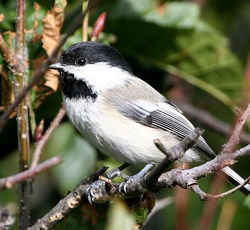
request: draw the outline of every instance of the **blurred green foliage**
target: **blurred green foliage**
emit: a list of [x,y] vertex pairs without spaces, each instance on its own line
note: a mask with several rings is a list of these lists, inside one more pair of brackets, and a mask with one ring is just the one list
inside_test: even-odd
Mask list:
[[[250,2],[245,0],[209,0],[205,0],[202,9],[192,1],[150,0],[107,0],[100,2],[96,10],[91,12],[89,33],[91,33],[91,27],[99,14],[103,11],[107,11],[107,19],[104,31],[100,36],[100,41],[111,44],[120,50],[132,66],[135,74],[149,82],[165,95],[176,86],[173,82],[173,76],[177,76],[186,89],[185,96],[189,102],[212,113],[216,117],[233,125],[234,107],[243,104],[242,100],[244,77],[244,70],[250,47]],[[112,167],[119,164],[101,154],[97,154],[96,150],[81,138],[73,127],[68,121],[64,121],[51,138],[44,152],[44,159],[59,154],[63,157],[63,163],[37,179],[33,190],[40,195],[32,197],[33,220],[45,214],[64,195],[79,183],[81,179],[88,175],[104,162]],[[129,212],[121,201],[114,201],[109,209],[109,204],[101,204],[94,208],[89,208],[84,205],[76,210],[63,222],[56,229],[86,229],[134,229],[135,215]],[[16,172],[18,167],[15,119],[12,119],[0,137],[1,152],[0,165],[0,177],[5,177]],[[248,217],[250,213],[250,198],[245,199],[238,191],[226,199],[232,199],[236,206],[236,211],[231,229],[249,229]],[[46,128],[61,104],[60,91],[46,98],[39,108],[35,110],[37,122],[44,118]],[[177,221],[175,204],[173,203],[157,215],[157,219],[151,222],[152,229],[173,229]],[[0,33],[15,29],[15,1],[1,0],[0,5],[0,14],[4,14],[5,18],[0,24]],[[188,197],[188,213],[187,217],[190,228],[194,228],[199,222],[204,203],[190,191]],[[35,59],[45,53],[39,40],[33,43],[29,34],[26,38],[31,67]],[[69,0],[65,15],[65,23],[63,31],[65,31],[75,13],[81,11],[81,3],[76,0]],[[53,5],[54,1],[39,1],[37,34],[42,33],[42,20],[46,13]],[[219,151],[226,138],[210,130],[205,135],[211,147]],[[0,202],[5,205],[12,203],[16,204],[16,190],[9,190],[0,193]],[[34,22],[34,14],[33,1],[27,1],[26,20],[27,29],[31,28]],[[249,175],[249,158],[238,163],[237,169],[245,176]],[[64,47],[65,49],[72,44],[81,40],[81,27],[74,35],[70,37]],[[221,200],[216,210],[211,229],[216,229],[224,199]],[[211,177],[201,180],[202,187],[207,190],[212,179]],[[173,191],[169,190],[156,196],[173,196]],[[6,64],[0,54],[0,66],[7,70]],[[36,101],[37,95],[33,92],[32,99]]]
[[84,178],[92,173],[95,168],[96,162],[96,151],[82,138],[77,134],[72,125],[68,123],[64,123],[54,132],[48,143],[46,150],[46,157],[51,157],[58,154],[62,156],[63,162],[59,165],[51,170],[53,176],[58,185],[58,188],[62,195],[70,191]]
[[[200,11],[197,5],[185,2],[181,3],[169,3],[157,10],[155,5],[157,1],[146,1],[142,0],[134,1],[121,0],[116,4],[111,4],[108,13],[110,20],[106,27],[118,36],[117,47],[129,56],[136,58],[143,64],[162,69],[183,78],[190,83],[208,92],[226,105],[232,105],[234,101],[239,101],[242,87],[242,76],[243,72],[242,67],[239,61],[232,53],[229,48],[227,39],[218,31],[210,26],[200,18]],[[129,25],[121,29],[121,25]],[[174,72],[173,68],[178,70]]]
[[109,213],[108,221],[107,225],[106,230],[117,230],[115,229],[124,230],[130,230],[135,229],[135,221],[134,219],[127,208],[122,202],[118,200],[114,200],[114,202],[112,202]]

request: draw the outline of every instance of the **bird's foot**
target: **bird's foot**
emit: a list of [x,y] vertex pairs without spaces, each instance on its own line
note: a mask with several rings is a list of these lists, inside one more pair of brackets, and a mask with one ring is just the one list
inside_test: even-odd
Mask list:
[[143,179],[144,181],[144,176],[153,168],[153,164],[147,164],[140,172],[133,176],[129,176],[121,172],[121,167],[110,170],[106,173],[106,177],[99,177],[99,180],[96,181],[92,183],[88,189],[87,193],[89,203],[91,204],[95,203],[99,203],[107,201],[112,193],[112,188],[114,188],[114,185],[112,183],[111,179],[112,179],[118,176],[125,180],[124,182],[120,183],[119,188],[119,192],[121,193],[128,194],[133,196],[136,191],[136,196],[138,196],[138,192],[143,194],[144,190],[142,183],[141,183]]
[[106,201],[109,197],[109,193],[111,189],[111,185],[105,181],[99,179],[91,184],[87,191],[87,194],[88,200],[91,205],[94,203],[101,203]]
[[127,163],[125,163],[120,166],[116,168],[110,170],[106,172],[106,177],[109,179],[114,179],[114,178],[119,176],[120,177],[125,180],[129,179],[128,178],[128,176],[120,171],[128,167],[130,165]]
[[112,183],[112,179],[118,176],[125,180],[129,179],[128,178],[128,176],[120,171],[122,170],[129,166],[129,164],[127,163],[125,163],[123,164],[117,168],[112,169],[107,172],[106,173],[106,177],[100,176],[98,180],[92,183],[88,189],[87,194],[88,200],[90,204],[104,202],[108,199],[114,188],[113,184]]
[[115,169],[110,169],[112,170],[107,171],[105,176],[109,179],[110,179],[110,180],[115,178],[118,177],[122,178],[122,179],[126,180],[130,177],[124,173],[123,174],[119,168],[113,168]]
[[122,182],[119,186],[119,192],[127,194],[132,194],[139,191],[139,192],[143,193],[144,189],[142,184],[142,180],[144,180],[144,176],[153,168],[153,165],[151,164],[147,164],[140,172],[133,176],[128,177],[125,182]]

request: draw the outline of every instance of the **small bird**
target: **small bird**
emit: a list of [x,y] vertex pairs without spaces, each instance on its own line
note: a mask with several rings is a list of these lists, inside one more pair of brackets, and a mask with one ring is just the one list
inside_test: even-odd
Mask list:
[[[184,116],[181,110],[148,84],[134,75],[130,67],[126,61],[118,51],[110,46],[95,42],[81,42],[73,45],[62,53],[58,63],[52,64],[49,68],[58,70],[60,74],[60,78],[61,89],[63,93],[63,102],[68,116],[79,132],[83,135],[95,146],[102,152],[108,154],[117,160],[124,163],[124,167],[130,164],[139,165],[149,165],[156,164],[162,161],[165,156],[155,145],[153,140],[158,138],[168,148],[177,144],[193,131],[194,127],[190,121]],[[193,148],[188,150],[180,161],[189,163],[194,162],[205,161],[214,158],[216,155],[206,142],[203,137],[200,137],[197,143]],[[229,167],[226,167],[221,170],[226,174],[237,184],[242,184],[245,180]],[[250,193],[250,184],[246,184],[243,188],[245,193]],[[145,167],[149,169],[152,167]]]

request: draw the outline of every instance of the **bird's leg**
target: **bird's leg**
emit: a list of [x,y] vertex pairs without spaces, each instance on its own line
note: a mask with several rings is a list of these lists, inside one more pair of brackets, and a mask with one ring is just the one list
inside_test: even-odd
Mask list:
[[[125,182],[122,182],[119,187],[119,191],[123,193],[133,193],[133,190],[138,191],[138,190],[143,192],[144,189],[143,188],[140,182],[144,177],[154,166],[151,164],[147,164],[142,170],[135,175],[133,176],[128,177]],[[133,189],[128,190],[128,186]]]
[[[137,192],[138,190],[143,192],[143,188],[139,182],[143,179],[146,174],[153,168],[153,164],[148,164],[139,172],[136,175],[132,176],[128,176],[120,171],[128,167],[130,165],[127,163],[125,163],[117,168],[115,168],[110,170],[106,173],[106,177],[109,179],[113,179],[117,176],[119,176],[125,180],[125,182],[122,182],[119,187],[119,191],[123,193],[129,193],[129,194],[133,193],[133,189]],[[101,202],[100,198],[104,198],[108,196],[107,191],[107,183],[104,181],[99,179],[93,183],[92,184],[88,190],[88,199],[90,204],[97,202]],[[131,189],[127,190],[128,186],[130,187],[128,188],[132,188],[132,191]],[[132,187],[131,185],[135,184]],[[138,194],[135,195],[138,196]]]
[[123,163],[122,165],[116,168],[110,170],[106,172],[106,177],[109,179],[113,179],[118,176],[122,178],[123,179],[127,180],[128,178],[129,177],[125,174],[121,172],[121,171],[129,166],[129,164],[127,163]]
[[87,191],[87,197],[90,204],[102,202],[103,201],[99,199],[101,198],[105,200],[105,197],[108,197],[107,190],[107,185],[105,181],[99,179],[91,184]]
[[[88,200],[91,205],[94,203],[98,202],[102,202],[103,201],[99,199],[102,198],[105,200],[105,199],[108,195],[107,192],[108,184],[103,180],[100,179],[91,184],[91,185],[88,190]],[[120,171],[128,167],[130,165],[127,163],[125,163],[120,166],[116,168],[110,170],[106,172],[106,177],[111,180],[112,179],[118,176],[119,176],[123,179],[127,180],[128,178],[128,176]]]

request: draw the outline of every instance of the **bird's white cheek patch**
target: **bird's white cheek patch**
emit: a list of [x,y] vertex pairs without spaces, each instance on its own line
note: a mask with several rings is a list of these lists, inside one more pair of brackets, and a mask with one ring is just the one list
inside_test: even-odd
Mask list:
[[67,66],[64,66],[64,71],[65,71],[74,75],[76,79],[85,81],[85,82],[97,92],[102,92],[106,90],[111,89],[124,84],[124,83],[128,77],[131,77],[129,73],[117,67],[114,67],[106,63],[100,62],[101,63],[89,64],[88,64],[84,66],[75,66],[71,65]]

